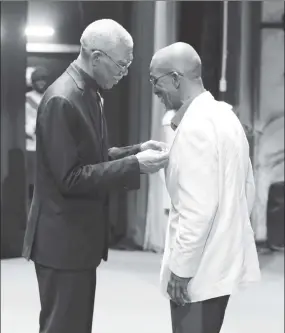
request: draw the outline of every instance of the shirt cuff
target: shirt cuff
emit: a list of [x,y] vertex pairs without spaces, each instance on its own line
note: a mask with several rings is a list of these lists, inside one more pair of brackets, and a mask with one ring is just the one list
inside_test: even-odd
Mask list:
[[171,255],[169,263],[169,268],[173,273],[179,277],[184,278],[190,278],[194,277],[197,271],[199,264],[199,263],[197,259],[195,260],[184,254],[178,253],[174,250],[173,249],[173,253]]

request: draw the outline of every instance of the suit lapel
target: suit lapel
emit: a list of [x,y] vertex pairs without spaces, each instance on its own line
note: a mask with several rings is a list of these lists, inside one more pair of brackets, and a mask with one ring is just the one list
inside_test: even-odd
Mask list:
[[175,131],[174,137],[169,150],[169,154],[170,154],[173,147],[175,143],[177,136],[179,132],[179,128],[180,130],[179,126]]
[[101,143],[100,124],[100,118],[101,118],[100,114],[100,110],[97,109],[95,105],[96,102],[91,94],[91,92],[85,92],[85,99],[87,103],[87,117],[89,118],[91,126],[92,126],[92,132],[94,136],[95,141],[98,143],[99,150],[101,155],[102,155]]
[[82,110],[90,121],[90,125],[92,128],[92,135],[94,135],[94,139],[98,147],[101,158],[104,161],[108,161],[108,152],[107,131],[106,122],[103,115],[103,99],[100,94],[98,90],[94,91],[100,87],[96,87],[87,85],[79,71],[75,65],[71,64],[67,70],[68,74],[72,77],[78,88],[83,91],[84,97],[84,101],[86,102],[87,110]]
[[[177,167],[177,165],[175,159],[175,150],[174,152],[175,147],[178,143],[177,142],[177,138],[179,134],[180,129],[180,125],[175,131],[175,133],[169,152],[169,163],[167,167],[165,169],[165,174],[166,186],[169,192],[173,192],[172,191],[173,180],[175,179],[175,174]],[[176,187],[176,183],[175,186],[173,187]]]
[[104,159],[104,161],[108,161],[108,150],[109,146],[108,139],[108,133],[106,120],[104,114],[103,115],[102,128],[103,132],[102,147]]
[[103,161],[108,161],[108,146],[109,148],[108,139],[108,135],[107,124],[104,112],[104,100],[99,92],[97,92],[98,102],[100,109],[100,127],[101,141],[101,145],[103,157]]

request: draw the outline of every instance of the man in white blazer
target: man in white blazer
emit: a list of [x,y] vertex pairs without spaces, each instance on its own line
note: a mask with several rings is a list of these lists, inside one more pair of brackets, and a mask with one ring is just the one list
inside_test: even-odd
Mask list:
[[169,164],[166,170],[166,184],[171,200],[171,204],[165,248],[161,271],[161,285],[163,292],[170,299],[173,333],[216,333],[220,332],[229,298],[238,289],[260,279],[260,270],[253,232],[250,221],[250,216],[254,201],[255,189],[251,162],[249,156],[249,146],[243,129],[231,106],[223,102],[216,101],[210,93],[204,89],[201,77],[201,59],[190,45],[183,43],[176,43],[158,51],[153,57],[150,67],[150,80],[153,85],[154,94],[160,98],[167,110],[173,109],[177,111],[172,121],[172,126],[175,131],[175,137],[170,152]]

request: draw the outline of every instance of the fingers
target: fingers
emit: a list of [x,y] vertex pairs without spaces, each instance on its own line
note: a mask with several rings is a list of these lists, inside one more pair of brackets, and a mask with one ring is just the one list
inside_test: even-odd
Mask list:
[[151,140],[148,142],[148,146],[152,149],[161,151],[165,151],[168,150],[168,145],[164,142],[162,142]]
[[170,281],[167,288],[167,292],[173,302],[180,306],[184,306],[186,304],[191,302],[190,297],[189,297],[187,288],[183,287],[178,283],[177,283],[174,281]]
[[140,164],[140,168],[142,173],[154,173],[165,167],[168,162],[169,156],[168,152],[156,151],[152,149],[149,149],[142,152],[137,153],[136,156],[137,157]]
[[159,157],[161,158],[168,159],[169,157],[169,152],[167,151],[163,151],[165,150],[157,152]]
[[143,152],[146,154],[148,154],[155,157],[160,157],[167,156],[169,155],[168,151],[164,151],[164,150],[159,151],[154,149],[148,149]]
[[162,150],[160,151],[164,151],[168,150],[168,145],[162,142],[160,142],[156,144],[157,149]]
[[191,303],[191,300],[189,296],[188,289],[184,287],[185,288],[182,288],[181,296],[183,300],[184,304]]
[[160,146],[160,150],[165,152],[169,152],[169,146],[167,144],[163,143],[161,143]]
[[161,163],[159,162],[167,161],[169,158],[169,153],[167,152],[161,151],[157,152],[159,151],[152,151],[153,155],[152,155],[154,162]]
[[153,172],[158,172],[158,171],[166,166],[168,161],[166,160],[162,160],[164,161],[161,161],[157,163],[154,165],[153,166]]
[[159,157],[158,158],[157,162],[159,163],[163,163],[167,162],[169,158],[168,159],[168,155],[164,155]]
[[182,306],[183,304],[184,306],[184,301],[182,297],[182,292],[181,287],[177,284],[176,283],[174,290],[174,298],[177,304]]
[[168,160],[166,160],[162,161],[161,163],[159,163],[158,167],[160,168],[158,169],[165,168],[167,166],[168,162]]
[[171,299],[172,300],[174,301],[175,297],[174,296],[174,289],[173,282],[170,281],[168,284],[167,288],[167,292]]

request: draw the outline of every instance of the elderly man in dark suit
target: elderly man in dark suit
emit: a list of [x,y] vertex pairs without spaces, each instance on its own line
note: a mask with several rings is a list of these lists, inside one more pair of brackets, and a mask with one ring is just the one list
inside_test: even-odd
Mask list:
[[36,131],[37,139],[36,163],[37,167],[34,193],[24,242],[23,257],[34,260],[39,288],[41,305],[40,322],[40,333],[91,333],[96,281],[96,270],[102,259],[107,260],[108,246],[108,224],[106,220],[107,195],[110,190],[119,189],[131,190],[140,188],[140,173],[154,173],[167,164],[168,156],[162,143],[151,141],[129,147],[108,149],[106,123],[103,110],[103,100],[100,89],[110,89],[128,73],[128,67],[132,61],[133,41],[128,32],[117,23],[111,20],[98,20],[89,25],[83,33],[81,40],[81,51],[78,58],[47,90],[39,106]]

